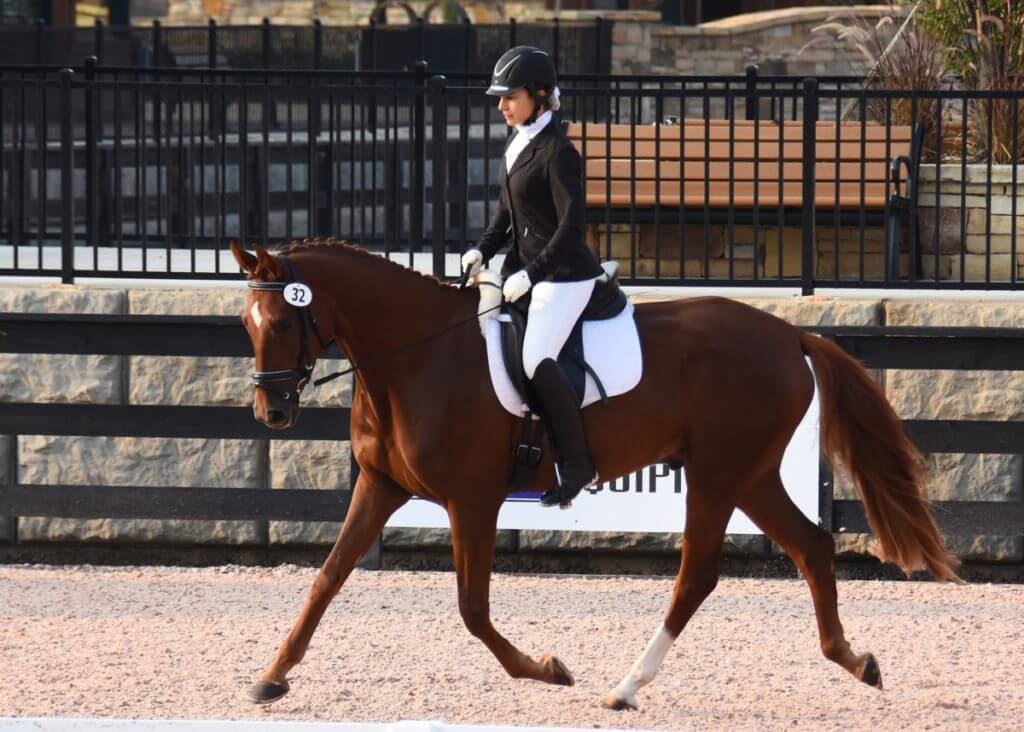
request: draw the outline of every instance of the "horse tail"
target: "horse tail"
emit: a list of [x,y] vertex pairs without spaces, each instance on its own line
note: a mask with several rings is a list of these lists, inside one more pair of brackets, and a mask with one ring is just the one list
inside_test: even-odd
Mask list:
[[852,475],[865,509],[868,522],[877,540],[879,558],[896,564],[905,572],[926,568],[940,581],[960,581],[955,570],[959,562],[946,551],[923,490],[928,480],[928,472],[923,458],[906,434],[895,412],[881,389],[859,362],[832,342],[808,333],[801,333],[801,345],[811,359],[818,388],[821,410],[821,442],[824,455],[831,462],[838,459]]

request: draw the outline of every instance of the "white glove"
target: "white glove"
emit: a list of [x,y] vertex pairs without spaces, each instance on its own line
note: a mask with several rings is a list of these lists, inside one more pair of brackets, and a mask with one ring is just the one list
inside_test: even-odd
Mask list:
[[503,288],[503,294],[507,302],[514,302],[525,296],[532,286],[529,276],[525,270],[520,270],[508,278],[505,282]]
[[480,271],[483,261],[483,254],[478,248],[472,248],[463,254],[461,262],[463,272],[468,270],[471,277],[475,277]]

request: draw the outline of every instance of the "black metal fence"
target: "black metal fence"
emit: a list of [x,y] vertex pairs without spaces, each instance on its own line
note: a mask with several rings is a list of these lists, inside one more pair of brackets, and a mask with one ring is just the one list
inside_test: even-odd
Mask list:
[[273,26],[267,18],[258,26],[219,26],[212,19],[207,26],[164,26],[157,20],[150,26],[105,26],[99,21],[93,28],[49,26],[41,22],[27,26],[0,26],[0,65],[76,66],[92,55],[102,65],[170,68],[193,67],[229,69],[265,69],[408,70],[421,59],[440,73],[490,68],[507,48],[524,43],[549,49],[560,71],[570,73],[611,73],[611,23],[599,18],[592,21],[565,23],[559,21],[494,25],[482,24],[430,24],[418,19],[409,25],[324,26],[318,20],[307,26]]
[[[0,67],[0,274],[193,278],[239,276],[225,248],[232,238],[248,245],[319,235],[337,235],[439,275],[457,275],[458,255],[481,234],[493,210],[507,129],[483,88],[487,76],[477,73],[433,74],[423,63],[408,72],[108,68],[92,63],[72,71],[33,67]],[[625,280],[634,284],[744,285],[798,288],[807,294],[818,287],[1017,288],[1022,165],[1000,162],[1020,159],[1024,92],[903,92],[864,90],[855,78],[764,77],[752,70],[738,77],[631,77],[590,74],[563,74],[562,117],[571,123],[586,164],[589,241],[602,258],[621,261]]]
[[[78,518],[121,518],[254,520],[340,520],[344,518],[350,492],[301,488],[276,490],[205,487],[193,488],[136,486],[22,485],[15,479],[12,485],[0,487],[0,517],[39,516]],[[0,434],[157,437],[168,438],[344,440],[348,438],[348,409],[306,408],[297,427],[286,432],[272,431],[255,422],[247,407],[224,407],[0,403]],[[236,317],[114,316],[0,313],[0,353],[251,357],[251,346]],[[830,338],[870,368],[1024,370],[1024,329],[978,328],[820,327],[806,329]],[[1024,424],[1016,422],[960,420],[908,420],[903,425],[922,452],[990,454],[1017,454],[1024,438]],[[946,534],[1024,536],[1024,502],[940,501],[933,504],[940,526]],[[863,506],[855,500],[833,500],[832,475],[823,467],[820,477],[820,522],[834,533],[868,532]]]

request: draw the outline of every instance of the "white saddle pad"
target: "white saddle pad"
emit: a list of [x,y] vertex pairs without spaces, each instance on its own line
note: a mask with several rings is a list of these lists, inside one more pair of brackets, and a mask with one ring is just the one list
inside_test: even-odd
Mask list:
[[[586,321],[583,326],[584,358],[598,376],[609,398],[628,392],[639,383],[642,375],[642,357],[639,337],[634,317],[633,303],[628,303],[622,313],[611,319],[600,321]],[[503,407],[517,417],[522,417],[527,410],[523,400],[510,379],[503,360],[499,321],[492,317],[482,324],[487,350],[489,369],[494,390]],[[583,403],[583,408],[600,400],[601,396],[591,376],[587,373]]]

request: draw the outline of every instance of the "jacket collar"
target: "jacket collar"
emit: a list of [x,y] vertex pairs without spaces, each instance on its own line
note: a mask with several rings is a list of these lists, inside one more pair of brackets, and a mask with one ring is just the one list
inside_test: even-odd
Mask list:
[[543,128],[535,134],[527,145],[517,157],[511,169],[507,171],[507,177],[510,177],[518,171],[524,165],[531,160],[538,149],[549,141],[553,136],[558,134],[560,129],[560,121],[553,114],[552,117]]

